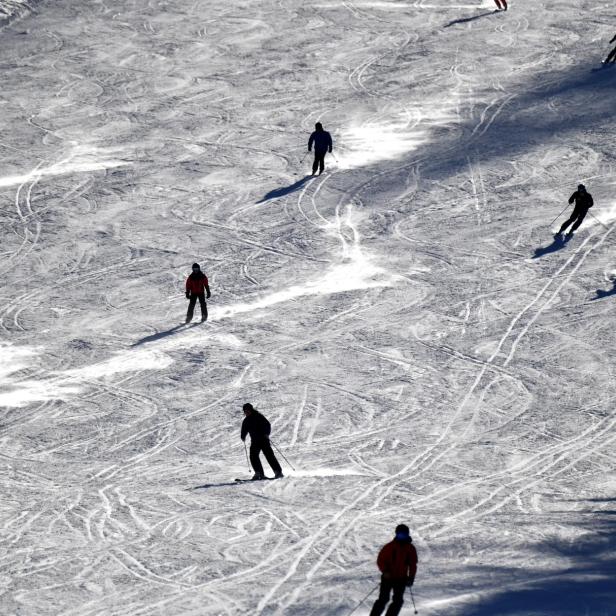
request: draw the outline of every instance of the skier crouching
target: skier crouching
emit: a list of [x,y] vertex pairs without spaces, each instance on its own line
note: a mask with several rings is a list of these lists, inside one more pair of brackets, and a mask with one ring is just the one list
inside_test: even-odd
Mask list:
[[264,471],[259,457],[261,452],[263,452],[274,473],[274,478],[280,478],[284,477],[281,467],[276,458],[272,450],[269,437],[271,430],[271,426],[266,417],[259,412],[250,403],[246,403],[242,406],[245,417],[242,423],[241,432],[241,439],[243,442],[249,433],[251,437],[250,454],[250,461],[255,473],[251,480],[260,480],[265,479]]
[[382,574],[379,596],[370,612],[370,616],[380,616],[388,603],[392,590],[394,595],[385,616],[398,616],[404,601],[403,597],[406,586],[413,586],[418,561],[416,549],[412,544],[409,528],[404,523],[396,526],[394,539],[383,547],[380,551],[377,560],[377,564]]
[[568,226],[573,223],[570,231],[566,234],[566,238],[570,238],[583,221],[588,211],[594,204],[592,196],[586,190],[584,185],[580,184],[575,192],[571,196],[567,203],[572,204],[575,200],[575,205],[572,213],[569,219],[565,221],[559,230],[554,236],[558,239]]
[[190,323],[193,317],[194,309],[198,299],[200,303],[202,317],[201,320],[203,322],[207,320],[208,316],[207,306],[205,299],[211,297],[207,276],[202,272],[198,263],[192,264],[192,273],[186,278],[186,298],[190,299],[186,319],[186,323]]

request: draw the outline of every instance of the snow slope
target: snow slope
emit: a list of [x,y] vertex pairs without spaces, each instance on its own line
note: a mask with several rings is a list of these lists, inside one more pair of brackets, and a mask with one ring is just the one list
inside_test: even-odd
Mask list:
[[[616,563],[614,248],[616,213],[613,121],[616,68],[597,70],[613,35],[613,2],[600,0],[511,0],[509,12],[494,13],[492,1],[416,0],[193,0],[56,0],[0,34],[3,74],[0,194],[0,378],[2,485],[0,508],[0,610],[3,614],[68,616],[172,614],[345,615],[378,583],[374,558],[399,521],[410,524],[421,561],[414,592],[420,615],[613,615]],[[233,477],[248,475],[239,429],[246,400],[272,420],[274,440],[295,467],[282,481],[236,486]],[[598,204],[573,240],[563,246],[552,243],[550,224],[581,180]],[[182,282],[196,259],[212,282],[209,323],[180,328],[186,308]],[[336,158],[327,157],[328,173],[310,180],[304,144],[317,119],[333,132]],[[367,613],[373,594],[357,613]]]

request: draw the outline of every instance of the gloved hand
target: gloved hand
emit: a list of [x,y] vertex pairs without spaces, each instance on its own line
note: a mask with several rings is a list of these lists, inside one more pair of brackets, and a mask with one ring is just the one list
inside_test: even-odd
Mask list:
[[412,587],[414,583],[414,578],[409,578],[407,581],[407,587]]
[[308,148],[308,152],[311,152],[311,148]]
[[211,293],[208,288],[207,292],[206,297],[208,300],[211,296]]
[[190,292],[188,291],[186,291],[186,299],[190,299]]

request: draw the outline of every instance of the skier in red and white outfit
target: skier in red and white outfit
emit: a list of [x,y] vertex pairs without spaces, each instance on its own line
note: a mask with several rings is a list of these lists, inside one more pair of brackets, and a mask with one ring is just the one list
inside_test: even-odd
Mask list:
[[208,316],[207,305],[205,301],[206,297],[210,298],[211,294],[207,277],[200,269],[200,265],[197,263],[192,264],[192,273],[186,278],[186,298],[190,299],[186,319],[186,323],[191,322],[197,300],[199,300],[200,304],[202,317],[201,320],[203,322],[207,320]]
[[495,0],[495,4],[496,4],[498,9],[501,10],[508,10],[507,0]]

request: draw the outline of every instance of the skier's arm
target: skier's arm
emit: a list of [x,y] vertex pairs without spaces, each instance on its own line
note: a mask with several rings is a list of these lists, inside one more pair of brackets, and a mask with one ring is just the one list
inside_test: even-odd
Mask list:
[[411,586],[413,585],[417,570],[417,563],[418,561],[416,549],[411,544],[409,552],[408,573],[408,585]]
[[377,558],[377,565],[382,574],[386,576],[388,575],[387,567],[389,558],[388,551],[388,546],[384,546],[380,551]]
[[241,440],[244,441],[247,435],[248,431],[246,423],[246,421],[245,419],[242,423],[241,432]]
[[211,297],[211,293],[209,287],[209,283],[206,275],[205,278],[204,287],[206,291],[206,297],[209,299]]
[[328,150],[330,154],[332,152],[333,144],[332,139],[330,134],[328,134]]
[[592,197],[589,193],[588,198],[589,196],[589,204],[588,206],[589,208],[593,206],[594,204],[594,202]]
[[185,287],[185,292],[187,300],[189,297],[190,299],[190,278],[187,278],[186,280]]
[[265,436],[268,436],[269,438],[271,431],[271,425],[269,421],[264,417],[264,423],[263,427]]
[[311,151],[315,136],[314,133],[312,133],[309,138],[308,145],[308,149],[309,153]]
[[569,204],[572,204],[574,201],[577,194],[577,191],[571,195],[571,196],[568,201]]

